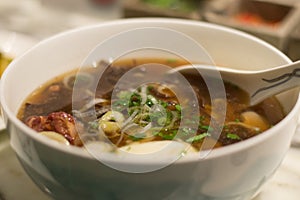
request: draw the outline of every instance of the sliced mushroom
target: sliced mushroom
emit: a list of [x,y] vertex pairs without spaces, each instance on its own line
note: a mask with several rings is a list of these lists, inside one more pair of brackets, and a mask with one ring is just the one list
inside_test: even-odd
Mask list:
[[256,127],[263,131],[267,130],[270,126],[266,119],[265,119],[260,115],[253,111],[246,111],[241,114],[241,118],[242,122],[250,126]]

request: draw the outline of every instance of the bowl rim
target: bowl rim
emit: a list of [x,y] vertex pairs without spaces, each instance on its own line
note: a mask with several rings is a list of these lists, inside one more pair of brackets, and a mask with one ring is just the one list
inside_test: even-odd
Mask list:
[[[286,55],[270,44],[256,37],[242,31],[220,25],[210,23],[206,22],[182,19],[162,18],[132,18],[128,19],[121,19],[80,27],[62,32],[45,39],[36,44],[36,45],[17,58],[11,63],[9,68],[3,74],[1,82],[1,106],[8,119],[23,132],[33,140],[57,151],[58,151],[88,159],[95,159],[91,154],[84,149],[86,147],[67,146],[51,140],[45,140],[44,136],[38,134],[33,130],[25,125],[17,118],[15,113],[11,111],[4,98],[4,85],[3,83],[13,67],[29,52],[34,49],[39,48],[39,46],[70,34],[75,34],[78,32],[87,31],[105,27],[130,24],[141,24],[146,27],[148,23],[159,23],[160,25],[170,23],[180,25],[200,26],[214,30],[220,30],[231,34],[235,34],[260,44],[261,45],[266,47],[277,54],[288,63],[292,62]],[[208,160],[231,154],[252,147],[261,143],[276,134],[274,130],[286,125],[287,122],[291,120],[294,115],[296,115],[298,109],[300,109],[300,97],[298,94],[298,98],[292,108],[282,120],[274,126],[261,134],[243,141],[228,146],[215,149],[209,153],[206,157],[201,159]],[[182,159],[176,160],[180,163],[199,161],[199,157],[193,154],[189,154]],[[142,163],[136,160],[130,160],[126,159],[126,161],[122,160],[113,162],[133,164],[146,164],[145,162]],[[158,164],[153,160],[147,164]]]

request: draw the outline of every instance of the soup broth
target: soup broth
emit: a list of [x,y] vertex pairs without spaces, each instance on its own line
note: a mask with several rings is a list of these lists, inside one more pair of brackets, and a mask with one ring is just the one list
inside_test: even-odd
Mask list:
[[[116,85],[121,77],[130,70],[142,64],[152,63],[166,65],[170,67],[176,67],[187,63],[181,60],[167,59],[127,59],[109,65],[104,62],[99,62],[98,67],[88,68],[80,71],[76,70],[62,75],[51,80],[32,93],[24,102],[18,114],[18,118],[28,126],[40,133],[70,145],[81,146],[86,142],[94,140],[108,141],[119,147],[125,146],[135,142],[144,142],[164,140],[176,140],[189,143],[198,150],[221,147],[245,140],[261,133],[276,124],[285,116],[281,106],[275,97],[268,98],[256,106],[249,106],[249,96],[246,92],[229,82],[224,82],[226,98],[212,98],[205,82],[200,75],[184,75],[196,95],[197,107],[190,106],[192,101],[185,97],[178,97],[173,89],[177,87],[176,82],[167,84],[154,82],[130,88],[130,81],[127,89],[119,89]],[[197,109],[197,115],[183,115],[184,112],[188,113],[193,109]],[[142,67],[136,76],[142,77],[144,72]],[[110,66],[100,73],[102,75],[99,81],[99,73],[104,66]],[[225,120],[220,120],[223,112],[225,113]],[[225,111],[221,105],[226,105],[226,113]],[[74,86],[77,86],[74,94]]]

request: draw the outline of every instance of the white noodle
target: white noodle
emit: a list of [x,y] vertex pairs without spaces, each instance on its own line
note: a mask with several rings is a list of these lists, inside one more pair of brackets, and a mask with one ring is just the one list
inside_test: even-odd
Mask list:
[[132,114],[132,115],[127,118],[122,125],[121,129],[122,128],[125,127],[129,122],[133,120],[136,115],[138,114],[138,110],[135,110]]
[[86,111],[87,110],[93,106],[97,104],[107,102],[108,100],[101,98],[97,98],[93,99],[82,107],[80,110],[80,112]]
[[148,86],[144,85],[141,87],[141,91],[140,94],[142,99],[141,103],[142,105],[146,103],[147,99],[147,87]]

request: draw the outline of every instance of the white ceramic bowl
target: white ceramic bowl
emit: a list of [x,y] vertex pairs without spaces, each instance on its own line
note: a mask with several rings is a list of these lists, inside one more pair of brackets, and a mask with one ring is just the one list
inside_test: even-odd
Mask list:
[[[16,114],[22,102],[36,87],[57,75],[79,66],[94,47],[112,35],[137,28],[150,27],[160,27],[175,30],[192,38],[203,46],[209,53],[214,61],[223,65],[241,69],[263,69],[292,62],[284,54],[266,43],[253,37],[238,31],[206,23],[174,19],[145,19],[141,18],[108,22],[94,26],[86,27],[60,34],[41,42],[24,55],[13,62],[3,75],[1,89],[1,101],[3,112],[11,140],[11,144],[24,168],[36,184],[44,191],[56,199],[179,199],[189,199],[242,200],[252,198],[266,181],[272,176],[280,164],[290,145],[291,139],[296,129],[300,104],[297,91],[292,91],[282,94],[279,98],[285,110],[288,114],[282,121],[262,134],[242,142],[212,151],[206,158],[200,160],[198,154],[192,155],[186,159],[180,160],[162,169],[146,173],[127,173],[110,168],[97,160],[83,149],[63,145],[46,139],[29,128],[16,118]],[[160,165],[159,161],[153,159],[153,162],[125,161],[111,161],[130,168]],[[167,41],[177,46],[176,41],[168,41],[172,39],[164,34],[153,39],[159,43]],[[143,37],[153,38],[149,34]],[[121,48],[123,44],[116,44]],[[186,44],[179,44],[183,48]]]

